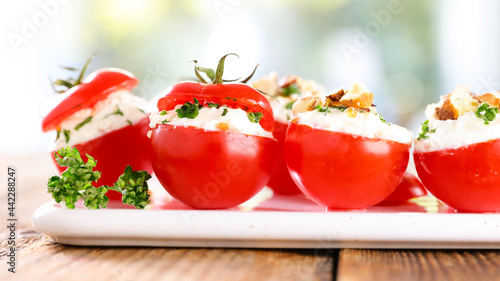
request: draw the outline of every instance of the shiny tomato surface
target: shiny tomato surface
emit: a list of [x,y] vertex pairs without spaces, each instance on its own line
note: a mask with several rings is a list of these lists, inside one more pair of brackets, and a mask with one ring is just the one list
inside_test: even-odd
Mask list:
[[160,124],[152,133],[152,161],[155,174],[168,193],[186,205],[199,209],[217,209],[233,207],[245,202],[261,190],[269,180],[275,167],[275,154],[277,147],[277,143],[275,139],[225,131],[207,131],[194,127],[175,126],[167,124]]
[[77,111],[86,108],[91,108],[96,103],[107,98],[111,93],[122,89],[129,90],[135,87],[138,83],[137,78],[131,73],[122,69],[112,68],[101,69],[92,73],[83,80],[81,84],[73,87],[59,96],[59,103],[42,119],[42,130],[45,132],[56,129],[62,121],[70,116]]
[[231,108],[236,108],[241,109],[247,112],[259,112],[264,114],[259,123],[264,130],[272,132],[274,123],[272,107],[267,99],[255,89],[247,85],[239,83],[217,84],[205,84],[194,82],[178,82],[165,91],[165,96],[158,101],[157,106],[160,111],[165,110],[172,110],[178,105],[187,102],[193,102],[194,97],[199,101],[200,105],[204,105],[209,102],[227,106]]
[[422,182],[414,175],[410,173],[405,173],[401,182],[393,192],[385,199],[384,199],[382,203],[395,203],[393,204],[409,202],[410,199],[427,195],[427,191],[424,186]]
[[381,201],[391,194],[400,182],[408,164],[410,145],[389,141],[366,138],[349,134],[318,129],[292,121],[289,126],[285,143],[285,158],[292,178],[303,192],[313,201],[330,209],[361,209],[369,207]]
[[500,212],[500,139],[464,146],[456,149],[448,149],[426,152],[414,151],[414,160],[418,174],[424,185],[434,196],[451,207],[463,212]]
[[276,168],[272,176],[267,185],[277,194],[286,195],[292,195],[301,193],[300,190],[292,179],[286,165],[284,154],[284,146],[287,128],[288,128],[288,123],[282,123],[278,121],[275,121],[274,126],[273,136],[277,139],[278,143],[278,147],[276,155]]
[[[99,137],[83,143],[73,146],[78,149],[85,163],[87,159],[86,153],[97,159],[97,166],[93,169],[102,172],[101,177],[95,185],[98,186],[107,185],[109,186],[115,183],[128,165],[132,166],[133,170],[145,170],[152,174],[151,155],[151,143],[147,135],[149,128],[149,118],[145,117],[139,122],[105,134]],[[106,195],[112,200],[121,200],[121,194],[115,191],[109,191]],[[66,168],[56,165],[61,174]]]

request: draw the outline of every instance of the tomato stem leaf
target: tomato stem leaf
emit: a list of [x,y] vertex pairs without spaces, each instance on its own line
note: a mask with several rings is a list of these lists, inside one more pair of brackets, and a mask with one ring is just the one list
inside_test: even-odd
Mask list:
[[234,53],[230,53],[225,55],[219,60],[219,62],[216,71],[215,78],[212,84],[222,84],[223,82],[223,78],[222,78],[224,70],[224,65],[226,57],[230,55],[233,55],[239,58],[240,57],[236,54]]

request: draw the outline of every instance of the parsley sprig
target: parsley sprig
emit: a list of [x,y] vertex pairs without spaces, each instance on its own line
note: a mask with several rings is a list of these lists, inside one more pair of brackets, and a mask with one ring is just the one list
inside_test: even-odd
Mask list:
[[478,108],[475,114],[478,118],[480,118],[484,120],[484,124],[488,125],[491,121],[494,121],[498,112],[498,108],[496,107],[491,107],[486,103],[482,103]]
[[87,154],[88,162],[83,161],[77,148],[66,147],[59,150],[53,154],[58,165],[62,167],[68,167],[60,176],[52,176],[48,181],[48,191],[57,203],[63,202],[68,209],[75,209],[75,204],[79,199],[83,199],[83,204],[86,208],[93,209],[106,208],[109,198],[104,194],[109,190],[114,190],[123,194],[122,201],[126,204],[134,205],[137,208],[143,208],[150,202],[149,197],[147,181],[152,176],[145,171],[133,171],[131,167],[127,166],[124,172],[113,186],[103,186],[95,188],[92,183],[97,181],[101,176],[101,172],[93,170],[97,162],[93,157]]
[[428,134],[431,133],[435,133],[436,131],[436,129],[434,129],[430,130],[429,125],[428,127],[429,120],[424,121],[426,122],[421,123],[422,127],[421,128],[421,132],[418,137],[417,140],[423,139],[427,139],[429,138]]

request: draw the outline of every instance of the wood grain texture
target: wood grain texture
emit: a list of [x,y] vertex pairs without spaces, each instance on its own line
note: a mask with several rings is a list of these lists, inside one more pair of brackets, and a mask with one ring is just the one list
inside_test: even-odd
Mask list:
[[[146,248],[123,247],[119,248],[101,247],[77,247],[61,245],[54,242],[46,236],[32,231],[28,231],[21,234],[18,240],[18,263],[17,274],[8,273],[5,268],[0,274],[0,280],[118,280],[122,281],[135,280],[269,280],[332,280],[333,259],[327,254],[319,254],[313,250],[270,250],[232,249]],[[0,258],[0,263],[5,264],[7,244],[4,240],[1,245]]]
[[375,280],[452,280],[456,281],[487,280],[500,280],[500,251],[475,251],[467,250],[453,251],[431,250],[364,250],[346,249],[339,252],[338,270],[336,276],[338,281]]

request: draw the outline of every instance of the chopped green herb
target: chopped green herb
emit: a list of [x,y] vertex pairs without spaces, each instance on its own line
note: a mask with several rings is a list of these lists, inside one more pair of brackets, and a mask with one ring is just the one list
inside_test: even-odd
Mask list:
[[436,129],[434,129],[430,130],[429,125],[428,127],[429,120],[426,120],[426,121],[422,123],[421,132],[418,137],[417,140],[423,139],[427,139],[430,137],[426,134],[431,133],[435,133]]
[[70,139],[70,131],[68,130],[63,129],[63,131],[62,129],[65,138],[65,142],[68,143]]
[[486,103],[484,103],[480,105],[475,114],[478,118],[480,118],[484,120],[484,124],[488,125],[491,121],[495,120],[496,116],[496,115],[498,112],[498,108],[496,107],[491,107]]
[[263,113],[259,112],[251,112],[247,113],[247,116],[250,121],[255,123],[259,123],[262,117],[263,117]]
[[176,109],[177,114],[179,118],[184,118],[193,119],[198,116],[200,107],[199,101],[195,98],[194,99],[194,103],[190,102],[189,101],[183,104],[180,108]]
[[145,111],[143,109],[137,108],[140,112],[145,113]]
[[122,193],[122,202],[133,205],[137,208],[143,208],[150,202],[149,197],[147,181],[151,176],[145,171],[133,171],[131,167],[127,166],[117,182],[112,186],[103,186],[95,188],[92,183],[96,183],[101,176],[101,172],[93,170],[97,161],[91,156],[87,154],[88,159],[87,164],[83,161],[77,148],[66,147],[59,150],[53,154],[58,165],[62,167],[67,167],[60,177],[56,176],[49,178],[47,185],[48,191],[57,203],[63,203],[68,209],[75,209],[75,204],[79,199],[83,199],[83,205],[87,208],[93,209],[106,208],[109,198],[105,195],[108,190],[113,190]]
[[93,116],[89,116],[80,123],[75,126],[75,130],[77,130],[77,131],[86,124],[90,122],[92,120]]
[[216,109],[220,108],[220,104],[218,103],[213,103],[209,102],[207,103],[208,107],[213,108],[218,108]]
[[224,107],[223,112],[221,116],[225,116],[228,112],[228,110],[229,109],[225,108]]
[[339,107],[330,107],[336,109],[342,112],[343,112],[349,107],[343,107],[337,106]]
[[163,115],[162,116],[167,114],[167,112],[168,111],[164,110],[160,112],[159,115]]
[[165,124],[169,122],[169,120],[165,119],[166,120],[162,120],[161,123],[161,124]]
[[293,83],[286,87],[284,87],[282,88],[281,95],[287,97],[293,94],[300,94],[300,91],[298,85],[295,83]]
[[226,97],[227,100],[231,100],[236,101],[238,100],[235,98],[230,97]]
[[325,115],[329,113],[330,113],[330,108],[328,107],[321,107],[317,109],[319,112],[324,112],[325,114]]
[[114,112],[110,113],[103,117],[103,119],[108,117],[112,115],[117,115],[124,116],[124,114],[117,105],[116,108]]
[[293,104],[296,102],[293,101],[288,103],[287,103],[285,107],[287,109],[292,109],[293,108]]
[[127,120],[127,123],[131,126],[134,124],[129,120]]
[[380,120],[384,123],[390,126],[392,125],[386,121],[381,115],[377,113],[377,115],[378,115]]
[[203,105],[199,103],[199,101],[195,98],[193,98],[193,99],[195,103],[194,104],[198,106],[199,110],[200,109],[204,106]]

